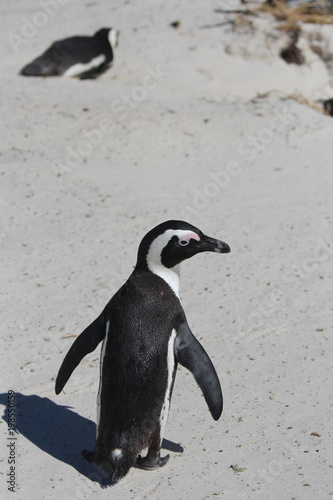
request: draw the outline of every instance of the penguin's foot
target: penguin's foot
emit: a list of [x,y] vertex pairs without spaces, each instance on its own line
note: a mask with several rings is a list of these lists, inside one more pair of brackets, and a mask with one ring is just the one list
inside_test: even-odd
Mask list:
[[146,470],[151,471],[164,466],[168,461],[170,457],[169,453],[168,455],[164,457],[160,457],[159,453],[154,455],[148,453],[146,457],[142,457],[139,455],[137,459],[136,464],[139,468]]

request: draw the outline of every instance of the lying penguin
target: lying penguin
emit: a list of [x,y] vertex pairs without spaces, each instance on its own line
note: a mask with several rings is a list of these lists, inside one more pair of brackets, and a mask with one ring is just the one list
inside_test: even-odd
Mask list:
[[112,28],[103,28],[96,32],[92,37],[84,36],[77,36],[54,42],[43,54],[21,69],[20,74],[26,76],[60,76],[77,77],[81,79],[95,78],[105,71],[110,67],[113,60],[113,53],[118,41],[119,32]]
[[[230,249],[226,243],[207,236],[194,226],[182,221],[168,221],[159,225],[146,234],[139,246],[136,267],[126,282],[113,297],[97,319],[81,333],[68,352],[60,368],[56,381],[55,392],[59,394],[74,370],[85,355],[92,352],[102,340],[100,364],[100,382],[97,400],[97,432],[95,449],[91,452],[84,450],[82,455],[90,461],[108,467],[111,481],[116,481],[125,476],[131,467],[136,465],[143,469],[152,470],[162,466],[168,461],[169,455],[161,458],[160,450],[168,415],[172,391],[178,362],[191,371],[204,396],[213,418],[217,420],[222,412],[222,392],[214,366],[204,349],[191,332],[179,298],[179,268],[182,261],[202,252],[229,253]],[[139,454],[148,447],[147,455],[143,458]]]

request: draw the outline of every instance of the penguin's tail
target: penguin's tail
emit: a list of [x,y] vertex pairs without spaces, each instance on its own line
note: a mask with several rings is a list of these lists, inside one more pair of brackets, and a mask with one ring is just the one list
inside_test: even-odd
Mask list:
[[120,448],[115,448],[110,452],[109,459],[110,463],[112,467],[112,469],[109,474],[110,475],[110,479],[112,482],[116,482],[120,479],[126,474],[127,470],[124,474],[123,472],[124,458],[124,454],[122,449]]
[[116,448],[111,451],[109,458],[109,462],[111,465],[111,469],[109,473],[110,480],[113,482],[116,482],[123,478],[128,472],[130,468],[134,465],[136,460],[136,456],[128,456],[131,454],[125,453],[121,448]]

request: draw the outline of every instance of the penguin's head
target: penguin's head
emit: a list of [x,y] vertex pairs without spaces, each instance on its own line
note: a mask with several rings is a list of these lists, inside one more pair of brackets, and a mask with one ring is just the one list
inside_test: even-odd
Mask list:
[[94,36],[98,38],[103,38],[108,40],[111,47],[112,51],[114,51],[115,47],[118,46],[119,35],[119,31],[113,28],[102,28],[96,32]]
[[202,231],[187,222],[181,221],[170,220],[159,225],[147,233],[141,242],[138,251],[138,258],[136,268],[147,268],[151,270],[161,267],[172,269],[183,261],[199,253],[209,251],[209,252],[224,253],[230,252],[230,248],[227,243],[205,235]]

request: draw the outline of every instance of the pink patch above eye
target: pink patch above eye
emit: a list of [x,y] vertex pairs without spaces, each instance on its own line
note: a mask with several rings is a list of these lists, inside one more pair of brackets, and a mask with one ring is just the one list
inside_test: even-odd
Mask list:
[[195,233],[193,232],[189,232],[181,237],[181,240],[189,242],[191,238],[197,241],[200,241],[200,237]]

